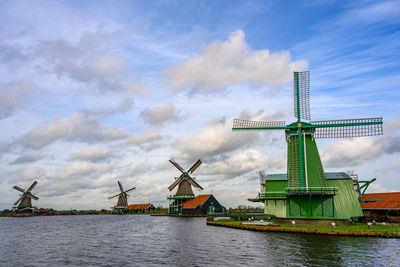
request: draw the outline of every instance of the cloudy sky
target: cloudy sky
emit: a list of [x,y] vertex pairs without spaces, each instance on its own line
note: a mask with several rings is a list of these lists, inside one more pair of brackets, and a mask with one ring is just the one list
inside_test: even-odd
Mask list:
[[384,136],[317,141],[326,171],[354,170],[361,179],[378,178],[369,192],[400,191],[400,103],[400,1],[336,1],[332,0],[296,1],[169,1],[0,1],[0,209],[11,208],[19,193],[11,187],[16,184],[26,189],[35,179],[39,182],[34,191],[40,199],[34,205],[59,209],[108,208],[116,204],[106,196],[118,192],[117,179],[127,188],[137,186],[130,198],[131,203],[150,203],[167,206],[168,187],[180,172],[167,161],[172,158],[187,169],[199,158],[204,162],[195,173],[196,181],[205,188],[201,193],[212,192],[225,207],[251,204],[245,199],[256,196],[259,189],[258,171],[263,170],[267,173],[286,172],[286,144],[283,132],[231,133],[233,118],[273,121],[278,120],[293,121],[292,71],[311,70],[311,115],[313,120],[384,117]]

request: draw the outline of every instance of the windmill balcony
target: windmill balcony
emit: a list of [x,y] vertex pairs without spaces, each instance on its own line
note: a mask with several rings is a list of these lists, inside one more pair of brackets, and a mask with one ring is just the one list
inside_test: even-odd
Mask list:
[[338,187],[289,187],[287,188],[286,189],[286,195],[289,196],[301,196],[308,195],[313,196],[311,195],[320,196],[329,196],[336,195],[338,191]]
[[302,196],[306,195],[310,196],[314,195],[315,196],[331,196],[336,195],[338,191],[338,187],[307,187],[309,188],[303,187],[290,187],[285,189],[287,190],[285,191],[280,191],[266,192],[258,193],[257,197],[254,199],[249,200],[253,202],[258,202],[262,200],[273,199],[285,199],[289,196]]
[[262,200],[269,199],[283,199],[287,197],[287,193],[284,191],[275,191],[271,192],[267,192],[259,193],[256,199]]

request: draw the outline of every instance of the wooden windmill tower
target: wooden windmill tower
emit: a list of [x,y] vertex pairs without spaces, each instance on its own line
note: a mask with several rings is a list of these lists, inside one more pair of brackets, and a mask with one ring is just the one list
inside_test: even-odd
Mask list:
[[171,192],[177,185],[178,187],[176,194],[172,196],[168,197],[169,201],[169,214],[178,214],[182,212],[182,208],[184,203],[189,200],[194,198],[195,196],[192,190],[192,186],[202,190],[204,189],[195,181],[195,178],[190,176],[202,163],[200,159],[186,172],[179,164],[172,160],[168,160],[181,172],[181,176],[174,178],[176,179],[168,188]]
[[[286,175],[276,174],[267,175],[265,192],[258,197],[265,202],[265,211],[279,217],[288,218],[323,219],[347,219],[354,217],[363,216],[356,193],[353,188],[352,181],[349,176],[342,173],[325,173],[320,158],[315,140],[317,138],[348,138],[379,135],[383,135],[382,117],[374,118],[350,119],[339,120],[311,121],[309,99],[310,71],[294,72],[294,115],[298,120],[288,125],[283,121],[265,122],[234,119],[232,131],[285,130],[287,145],[287,171]],[[277,204],[268,205],[272,202]]]
[[31,193],[31,192],[38,182],[36,181],[33,182],[33,183],[26,191],[20,187],[16,185],[13,188],[21,192],[22,193],[19,198],[14,204],[15,207],[16,205],[16,209],[20,211],[24,210],[28,210],[32,211],[33,209],[31,199],[37,200],[40,199]]
[[114,195],[109,197],[109,200],[118,196],[118,201],[116,205],[116,206],[113,207],[114,212],[117,213],[122,213],[128,205],[128,196],[127,192],[129,192],[135,189],[136,189],[136,187],[126,190],[123,189],[122,185],[119,180],[118,183],[117,181],[120,191],[120,192]]

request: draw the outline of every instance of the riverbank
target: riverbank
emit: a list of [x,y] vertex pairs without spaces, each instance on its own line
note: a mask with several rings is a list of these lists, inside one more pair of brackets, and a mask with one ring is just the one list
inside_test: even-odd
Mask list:
[[208,215],[200,215],[184,214],[171,214],[166,213],[162,214],[150,214],[150,216],[159,216],[176,217],[208,217]]
[[108,212],[63,212],[45,213],[41,213],[35,214],[37,213],[26,213],[16,214],[12,213],[6,214],[0,214],[0,217],[25,217],[50,216],[71,216],[80,215],[78,216],[87,215],[142,215],[163,216],[169,216],[168,214],[160,213],[149,213],[151,212],[145,213],[124,213],[118,214],[111,211],[106,211]]
[[289,225],[251,225],[241,224],[246,221],[213,221],[207,220],[206,224],[211,226],[215,226],[232,228],[245,230],[269,232],[301,233],[309,234],[326,235],[355,236],[377,237],[392,238],[400,238],[400,225],[373,225],[369,229],[367,224],[358,223],[344,226],[336,226],[335,229],[330,226],[322,226],[300,225],[296,225],[296,228]]

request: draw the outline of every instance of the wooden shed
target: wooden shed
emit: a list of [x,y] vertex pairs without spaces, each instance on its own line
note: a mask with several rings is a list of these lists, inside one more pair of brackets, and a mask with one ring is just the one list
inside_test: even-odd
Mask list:
[[193,215],[204,215],[218,213],[225,213],[225,207],[220,204],[212,194],[208,194],[206,195],[200,195],[184,203],[184,205],[182,209],[182,214]]
[[152,204],[148,203],[146,204],[134,204],[130,205],[125,208],[125,211],[129,213],[144,213],[154,211],[157,209]]

